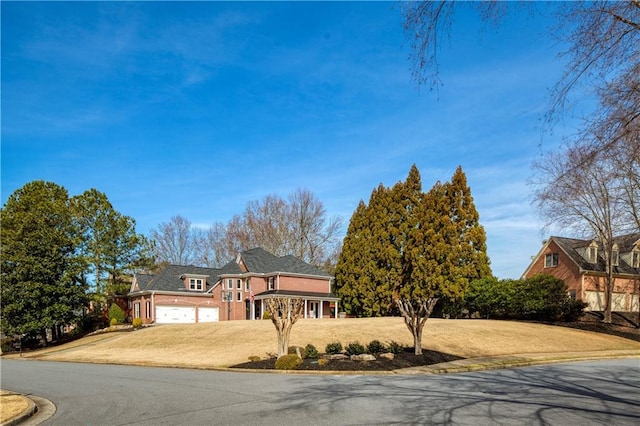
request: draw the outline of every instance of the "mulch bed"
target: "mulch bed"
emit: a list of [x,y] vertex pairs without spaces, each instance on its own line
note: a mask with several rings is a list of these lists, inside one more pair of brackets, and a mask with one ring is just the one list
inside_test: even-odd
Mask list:
[[[404,368],[430,365],[462,359],[461,357],[445,353],[423,349],[423,355],[415,355],[412,348],[406,348],[404,352],[395,355],[393,361],[376,356],[376,361],[329,360],[325,365],[319,365],[318,360],[305,359],[296,370],[353,371],[389,371]],[[612,318],[613,324],[602,323],[602,316],[598,313],[586,313],[578,322],[546,323],[554,325],[613,335],[633,340],[640,341],[640,330],[633,321],[636,317],[615,313]],[[275,369],[276,357],[264,360],[244,363],[232,366],[230,368],[255,369]]]
[[628,313],[622,313],[614,312],[612,315],[612,324],[607,324],[602,322],[603,315],[599,312],[587,312],[581,317],[579,321],[569,322],[551,323],[554,325],[578,329],[612,335],[638,341],[640,341],[640,328],[637,327],[637,312],[632,314]]
[[[423,349],[423,355],[415,355],[413,349],[406,349],[403,353],[396,354],[393,360],[386,359],[376,356],[376,361],[353,361],[349,359],[343,360],[330,360],[324,365],[320,365],[317,360],[305,359],[302,364],[296,370],[346,371],[389,371],[403,368],[428,365],[457,360],[462,358],[454,355]],[[269,359],[252,362],[248,362],[232,366],[230,368],[257,369],[274,369],[276,358]]]

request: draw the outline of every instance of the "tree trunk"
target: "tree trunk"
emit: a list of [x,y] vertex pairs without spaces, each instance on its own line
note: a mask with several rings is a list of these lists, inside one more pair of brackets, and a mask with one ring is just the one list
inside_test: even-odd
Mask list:
[[605,287],[605,309],[603,322],[609,324],[612,322],[612,301],[614,282],[615,280],[611,273],[609,273],[606,278]]
[[272,322],[276,329],[278,340],[277,354],[278,358],[287,354],[288,350],[291,329],[301,314],[304,307],[302,299],[283,298],[278,298],[265,299],[265,308],[270,314]]
[[[396,299],[396,303],[403,317],[405,324],[413,336],[414,342],[414,351],[415,355],[422,355],[422,349],[421,345],[423,328],[433,309],[439,298],[428,298],[425,300],[419,300],[412,303],[412,301],[407,299]],[[416,310],[414,303],[418,306]]]

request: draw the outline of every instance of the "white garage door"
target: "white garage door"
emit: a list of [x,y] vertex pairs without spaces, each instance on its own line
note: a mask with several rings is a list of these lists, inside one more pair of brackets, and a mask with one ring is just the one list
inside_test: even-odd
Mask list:
[[198,308],[198,322],[215,322],[219,321],[219,311],[217,307],[215,308]]
[[195,307],[167,306],[156,306],[156,323],[160,324],[175,323],[195,323]]
[[604,292],[586,291],[586,301],[588,304],[588,309],[594,311],[603,311],[605,306]]

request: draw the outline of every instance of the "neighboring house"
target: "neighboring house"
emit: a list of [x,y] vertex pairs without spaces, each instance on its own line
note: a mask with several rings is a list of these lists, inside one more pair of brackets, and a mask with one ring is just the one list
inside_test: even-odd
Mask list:
[[294,297],[304,299],[304,318],[337,318],[339,298],[331,293],[332,276],[293,256],[278,257],[261,248],[256,248],[241,253],[232,261],[221,268],[207,268],[191,266],[169,265],[155,275],[136,274],[133,280],[129,299],[132,318],[141,318],[144,323],[191,323],[230,320],[261,319],[265,311],[264,300],[276,296]]
[[[602,245],[597,240],[585,240],[566,238],[554,236],[542,243],[543,247],[523,274],[523,278],[528,278],[534,275],[542,273],[552,275],[563,280],[568,287],[571,296],[588,303],[587,309],[594,311],[603,311],[605,306],[604,292],[606,280],[606,271]],[[612,298],[612,311],[627,312],[638,311],[638,294],[640,290],[640,232],[614,238],[613,257],[614,284]]]

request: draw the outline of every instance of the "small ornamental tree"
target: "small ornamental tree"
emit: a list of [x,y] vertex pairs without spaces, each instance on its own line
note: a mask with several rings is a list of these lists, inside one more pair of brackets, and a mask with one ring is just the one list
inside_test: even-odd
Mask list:
[[266,311],[270,313],[270,318],[276,329],[278,340],[278,347],[277,354],[278,358],[288,353],[288,349],[291,329],[295,323],[303,313],[304,305],[303,300],[299,298],[281,297],[276,297],[265,299],[265,303]]
[[123,310],[117,304],[113,303],[110,307],[108,313],[110,323],[115,322],[116,324],[120,324],[124,323],[125,319],[125,314]]

